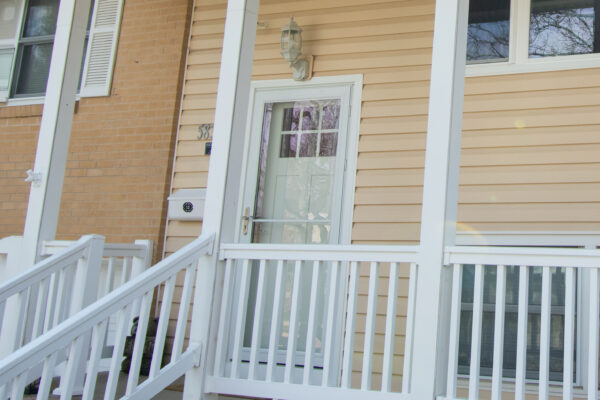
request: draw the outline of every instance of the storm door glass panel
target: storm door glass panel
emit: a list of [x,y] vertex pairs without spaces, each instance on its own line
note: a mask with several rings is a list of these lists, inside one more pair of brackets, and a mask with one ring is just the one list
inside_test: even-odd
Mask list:
[[332,216],[332,198],[337,152],[340,100],[324,100],[303,102],[265,104],[258,182],[257,186],[252,243],[308,243],[321,244],[330,242]]
[[596,53],[600,52],[600,23],[596,17],[600,9],[600,0],[531,0],[531,6],[529,40],[529,58]]
[[[336,176],[336,166],[343,152],[338,149],[340,130],[340,99],[307,101],[264,104],[259,166],[251,242],[257,243],[324,244],[337,240],[331,232],[336,229],[332,213],[339,212],[340,200],[334,201],[334,185],[342,179]],[[284,264],[284,287],[282,299],[273,299],[275,283],[275,263],[267,263],[265,298],[281,302],[283,309],[281,331],[278,341],[278,348],[283,351],[287,348],[294,273],[294,263]],[[314,266],[312,262],[302,264],[297,335],[297,364],[304,362],[300,353],[305,351],[312,275]],[[328,296],[326,289],[332,266],[322,262],[319,272],[318,302],[315,350],[317,357],[321,355],[325,323],[325,306]],[[254,263],[253,269],[244,343],[246,347],[250,346],[258,277],[258,263]],[[263,311],[261,346],[264,351],[262,359],[266,358],[272,314],[272,301]]]
[[[552,274],[550,353],[550,380],[555,381],[562,381],[563,361],[564,327],[565,274],[564,269],[553,268]],[[529,286],[526,373],[527,379],[539,379],[542,272],[542,267],[531,267],[529,271]],[[515,378],[516,365],[519,267],[510,265],[507,270],[503,368],[503,377]],[[491,376],[493,365],[493,355],[496,289],[496,266],[484,267],[484,282],[483,315],[480,368],[482,376]],[[474,266],[465,266],[463,271],[462,308],[460,319],[459,358],[459,372],[464,375],[469,373],[471,347],[473,297],[474,283]]]
[[467,61],[471,63],[494,62],[507,61],[509,56],[510,16],[510,0],[471,0],[469,3],[469,17],[467,51]]

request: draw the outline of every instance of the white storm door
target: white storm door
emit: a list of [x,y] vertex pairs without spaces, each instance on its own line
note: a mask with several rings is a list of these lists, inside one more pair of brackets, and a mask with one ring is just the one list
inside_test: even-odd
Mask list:
[[243,221],[240,234],[240,242],[263,243],[327,244],[339,242],[342,204],[344,164],[346,160],[346,150],[350,90],[348,86],[301,89],[257,93],[252,118],[252,127],[243,204]]
[[[248,148],[239,232],[239,242],[246,243],[335,244],[340,242],[344,191],[343,185],[347,150],[351,85],[325,86],[319,87],[256,91],[251,119],[251,129]],[[271,321],[276,317],[280,323],[277,345],[278,353],[275,374],[281,379],[289,335],[292,295],[291,289],[294,276],[294,263],[285,263],[283,272],[285,289],[280,299],[274,299],[275,290],[276,262],[266,264],[264,287],[258,288],[258,263],[252,264],[244,339],[245,354],[241,363],[248,363],[257,290],[263,290],[263,297],[273,299],[281,304],[281,316],[272,316],[272,307],[264,307],[262,315],[259,358],[261,375],[267,356]],[[322,262],[319,272],[314,350],[315,358],[311,370],[311,379],[319,379],[323,362],[323,345],[327,324],[334,324],[334,332],[339,332],[342,322],[335,319],[327,321],[325,307],[329,294],[327,290],[332,266]],[[307,336],[307,325],[314,263],[303,263],[301,270],[295,353],[296,374],[302,374]],[[342,293],[343,279],[340,279],[338,295]]]

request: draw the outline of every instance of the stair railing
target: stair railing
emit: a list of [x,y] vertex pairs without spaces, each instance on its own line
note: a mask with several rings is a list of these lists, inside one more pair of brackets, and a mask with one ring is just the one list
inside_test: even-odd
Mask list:
[[102,236],[90,235],[83,237],[67,249],[40,262],[30,269],[0,285],[0,356],[5,356],[51,329],[95,300],[98,292],[97,287],[104,241]]
[[[127,379],[125,393],[117,394],[128,399],[148,399],[158,393],[198,363],[200,347],[196,344],[189,344],[184,348],[184,341],[193,294],[195,277],[200,258],[212,252],[214,235],[203,235],[134,279],[128,282],[0,361],[0,400],[9,396],[13,400],[22,398],[25,386],[39,378],[38,399],[47,399],[50,393],[57,358],[62,351],[66,350],[67,362],[60,379],[59,391],[62,399],[71,398],[78,379],[78,370],[83,361],[87,361],[85,382],[82,399],[93,399],[99,374],[99,366],[107,324],[112,315],[118,314],[118,326],[105,388],[105,399],[116,399],[119,379]],[[140,369],[154,292],[163,285],[159,319],[148,378],[140,383]],[[126,378],[120,374],[126,336],[130,326],[132,310],[139,306],[139,317],[130,368]],[[174,330],[169,362],[162,367],[168,326],[173,324]],[[174,302],[178,303],[177,321],[170,321],[171,307]],[[176,287],[178,274],[182,273],[183,283],[181,288]],[[32,375],[31,371],[41,367],[41,373]],[[174,299],[176,292],[178,299]]]

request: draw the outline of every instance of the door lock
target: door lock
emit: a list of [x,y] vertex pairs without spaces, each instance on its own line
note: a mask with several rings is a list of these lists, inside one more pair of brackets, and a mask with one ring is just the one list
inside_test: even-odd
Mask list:
[[243,222],[242,227],[242,233],[243,235],[247,235],[250,222],[254,219],[254,216],[250,215],[250,208],[246,207],[244,211],[244,215],[242,218]]

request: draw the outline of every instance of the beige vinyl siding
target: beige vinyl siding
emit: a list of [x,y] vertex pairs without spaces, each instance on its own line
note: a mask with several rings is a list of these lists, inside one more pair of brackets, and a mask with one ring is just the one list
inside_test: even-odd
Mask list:
[[[304,53],[314,56],[314,76],[364,74],[352,238],[354,243],[416,244],[419,239],[428,106],[434,0],[406,0],[384,1],[357,0],[303,1],[262,0],[257,31],[253,79],[290,79],[291,71],[279,54],[280,29],[292,14],[303,29]],[[468,78],[465,90],[464,123],[459,200],[459,229],[470,231],[509,230],[597,230],[600,221],[600,71],[596,69]],[[205,187],[209,158],[203,155],[205,142],[198,139],[197,125],[213,122],[225,12],[225,1],[196,0],[172,185],[173,189]],[[166,252],[173,252],[201,233],[201,223],[169,221],[167,232]],[[403,266],[398,303],[395,373],[401,375],[406,306],[407,266]],[[361,268],[361,289],[354,369],[359,372],[361,364],[368,269]],[[374,365],[376,372],[380,370],[383,345],[383,302],[386,296],[387,278],[381,278]],[[373,376],[374,388],[379,385],[379,377]],[[355,385],[361,375],[355,372]]]

